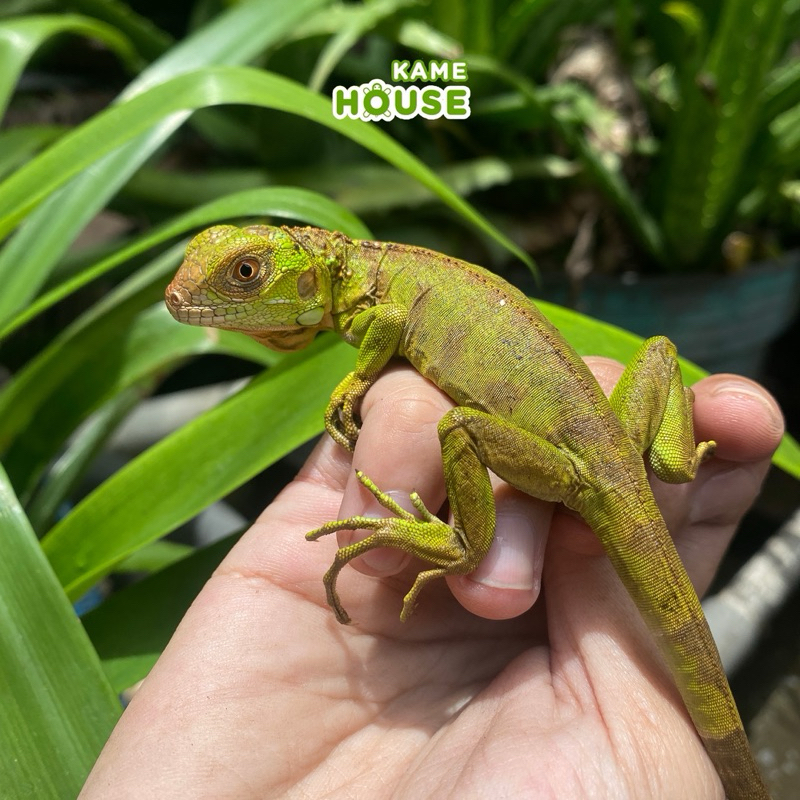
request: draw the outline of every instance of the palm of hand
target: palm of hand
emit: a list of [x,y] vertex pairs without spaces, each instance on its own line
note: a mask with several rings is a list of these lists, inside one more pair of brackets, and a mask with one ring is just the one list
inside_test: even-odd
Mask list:
[[[322,442],[297,481],[287,488],[229,555],[201,593],[112,736],[81,796],[102,798],[111,786],[115,797],[178,796],[225,798],[310,797],[722,797],[719,782],[636,613],[595,539],[582,522],[562,511],[554,515],[545,560],[541,595],[531,610],[507,620],[534,602],[537,593],[507,593],[460,577],[426,587],[415,616],[405,625],[398,618],[402,598],[413,580],[413,571],[378,580],[345,569],[339,591],[356,624],[340,627],[326,606],[320,578],[330,564],[334,543],[303,544],[302,535],[322,522],[362,510],[339,507],[352,467],[348,456],[330,440]],[[670,487],[659,501],[679,544],[692,548],[692,578],[704,590],[738,518],[754,496],[780,434],[780,417],[769,421],[761,404],[744,395],[711,402],[700,392],[697,405],[698,435],[719,440],[721,457],[691,486]],[[408,465],[417,482],[410,487],[402,475],[393,485],[417,488],[431,508],[443,499],[434,428],[443,410],[427,396],[427,435],[415,441],[396,412],[366,416],[359,444],[368,453],[392,454],[391,470]],[[410,448],[399,458],[387,441],[383,418]],[[380,468],[363,462],[358,465],[386,487]],[[481,619],[463,610],[452,596],[479,613],[505,619]],[[549,511],[533,525],[534,529],[548,529]],[[703,430],[703,413],[717,425]],[[727,404],[724,416],[713,404]]]
[[[348,628],[338,625],[321,601],[320,576],[330,558],[330,548],[308,546],[301,560],[288,564],[274,554],[292,546],[307,525],[296,517],[310,487],[295,482],[259,523],[269,527],[269,538],[255,527],[207,587],[195,608],[203,635],[186,632],[214,657],[188,683],[181,705],[204,729],[194,730],[195,748],[180,740],[175,754],[201,797],[327,796],[504,796],[711,797],[717,779],[634,610],[587,528],[567,514],[556,515],[545,570],[543,597],[529,613],[508,621],[481,620],[460,608],[443,582],[428,587],[415,617],[404,625],[396,617],[409,580],[408,572],[384,582],[345,572],[341,586],[356,623]],[[261,562],[280,568],[264,585]],[[666,760],[681,764],[681,771],[664,773],[658,765]],[[203,743],[215,742],[213,761]],[[159,666],[169,670],[169,650]],[[149,681],[160,681],[158,666]],[[220,609],[229,617],[220,625]]]

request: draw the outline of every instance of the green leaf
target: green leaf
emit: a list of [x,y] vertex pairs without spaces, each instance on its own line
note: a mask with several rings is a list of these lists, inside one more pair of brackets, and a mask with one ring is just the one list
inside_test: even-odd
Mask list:
[[615,0],[615,37],[617,49],[623,62],[629,63],[635,33],[634,29],[635,23],[635,17],[634,0]]
[[509,55],[522,37],[531,31],[534,20],[549,8],[555,0],[514,0],[510,4],[507,12],[498,19],[497,47],[495,51],[496,57],[501,61],[506,61]]
[[18,166],[28,160],[38,151],[58,138],[67,129],[61,126],[51,125],[43,126],[22,126],[0,131],[0,178]]
[[57,453],[70,434],[93,411],[119,394],[136,386],[154,386],[157,380],[190,357],[212,353],[238,356],[266,366],[275,363],[275,354],[248,337],[229,331],[179,325],[169,314],[163,301],[137,314],[125,327],[118,327],[115,335],[102,335],[97,324],[88,329],[81,343],[92,342],[91,349],[80,349],[81,358],[59,384],[57,390],[59,413],[53,415],[51,403],[41,404],[31,416],[28,425],[4,456],[7,472],[25,503],[45,467]]
[[273,183],[273,176],[265,170],[253,167],[225,167],[213,169],[183,171],[145,166],[134,175],[122,191],[122,196],[155,205],[183,210],[197,207],[200,203],[207,203],[229,194],[255,190]]
[[25,366],[0,393],[0,452],[5,451],[20,432],[25,430],[36,413],[81,364],[108,341],[118,336],[123,336],[130,323],[141,310],[162,297],[167,276],[177,267],[186,246],[180,242],[120,285],[58,335],[48,346]]
[[[272,177],[286,183],[297,184],[328,195],[347,209],[358,214],[373,214],[403,207],[414,207],[436,201],[436,195],[409,175],[386,164],[355,162],[275,173]],[[184,172],[143,169],[133,178],[124,191],[125,195],[155,203],[174,205],[184,208],[217,198],[234,188],[243,189],[268,182],[265,171],[251,168],[228,168],[211,170]],[[509,159],[488,156],[441,166],[435,170],[436,174],[463,198],[474,192],[532,177],[559,179],[575,176],[581,167],[556,155]],[[369,238],[369,233],[349,234],[357,238]],[[339,230],[335,225],[326,224],[322,226]]]
[[434,28],[460,43],[461,49],[474,53],[486,53],[493,49],[495,23],[492,0],[473,0],[468,5],[461,0],[438,0],[427,5],[427,16]]
[[369,231],[354,214],[322,195],[302,188],[286,187],[268,187],[233,193],[198,207],[160,226],[71,278],[57,285],[27,306],[4,326],[0,326],[0,342],[38,314],[73,292],[135,256],[186,232],[228,219],[274,216],[341,231],[355,238],[369,238]]
[[[304,184],[329,194],[344,206],[362,214],[384,212],[398,208],[420,206],[436,200],[433,193],[410,176],[385,165],[358,163],[343,169],[338,166],[330,169],[318,168],[312,170],[294,171],[284,176],[292,181]],[[556,179],[574,176],[579,169],[576,164],[555,156],[547,156],[513,159],[488,156],[443,166],[436,170],[437,175],[462,196],[466,197],[474,192],[532,177]]]
[[779,187],[780,194],[791,202],[800,205],[800,181],[796,180],[792,181],[783,181]]
[[[0,324],[6,321],[14,312],[24,308],[35,295],[81,230],[118,191],[135,171],[182,125],[189,115],[187,110],[159,120],[157,125],[127,144],[93,163],[91,170],[87,170],[47,198],[28,218],[0,253]],[[323,5],[327,0],[296,0],[287,6],[283,0],[244,0],[172,48],[127,87],[122,97],[128,98],[170,78],[212,63],[238,64],[246,63],[289,32],[295,24],[313,10]],[[95,143],[87,143],[90,153]]]
[[768,123],[782,113],[800,104],[800,59],[795,58],[772,71],[764,88],[764,103],[762,115],[763,120]]
[[61,4],[77,11],[108,23],[126,35],[145,59],[151,60],[162,54],[174,42],[171,36],[158,28],[148,19],[134,12],[130,6],[118,0],[61,0]]
[[7,18],[44,11],[52,10],[54,0],[5,0],[0,7],[0,18]]
[[[608,12],[609,4],[608,0],[552,0],[543,8],[537,7],[531,10],[537,15],[527,24],[523,23],[518,26],[513,42],[515,51],[514,58],[514,67],[517,72],[529,76],[545,74],[558,59],[560,50],[567,36],[569,28],[585,25],[596,26],[601,15]],[[500,60],[507,61],[501,50],[497,56]],[[518,6],[539,5],[535,3],[527,3],[523,1]],[[523,18],[529,14],[528,9],[522,8]]]
[[788,434],[785,434],[772,460],[775,465],[794,477],[800,480],[800,444],[792,437]]
[[308,87],[313,91],[319,91],[342,58],[362,36],[373,28],[382,20],[395,14],[398,9],[417,4],[420,0],[374,0],[373,2],[356,7],[344,26],[340,27],[322,50],[308,82]]
[[[609,166],[598,151],[589,142],[574,119],[574,112],[569,104],[552,103],[553,95],[545,88],[536,86],[526,78],[491,58],[471,56],[467,59],[469,69],[488,74],[515,87],[537,114],[543,116],[569,145],[574,148],[587,171],[596,181],[600,189],[605,193],[628,223],[633,234],[648,253],[659,263],[666,259],[663,237],[655,221],[636,195],[619,170]],[[580,89],[571,90],[576,97],[581,95]]]
[[770,132],[774,145],[773,155],[774,159],[773,167],[783,171],[782,179],[786,177],[786,172],[793,172],[800,167],[800,104],[776,116],[770,125]]
[[421,20],[413,19],[408,19],[401,24],[397,34],[397,42],[405,47],[410,48],[440,59],[458,60],[463,52],[463,48],[458,41],[445,35]]
[[124,103],[105,111],[72,132],[0,184],[0,232],[7,232],[45,196],[107,151],[126,142],[161,119],[176,112],[225,103],[255,105],[294,113],[326,126],[350,138],[411,175],[434,192],[446,203],[479,229],[487,233],[526,263],[531,260],[473,208],[438,179],[435,173],[379,128],[360,121],[333,117],[329,100],[311,92],[301,85],[280,76],[248,68],[216,67],[180,76],[136,96]]
[[[121,692],[146,676],[163,650],[195,597],[240,535],[235,534],[183,558],[176,563],[112,596],[101,605],[84,616],[82,622],[97,651],[109,681],[116,691]],[[153,544],[166,545],[172,543],[160,542]]]
[[725,232],[725,223],[742,194],[742,179],[749,167],[748,154],[762,123],[763,86],[769,69],[773,66],[784,20],[783,0],[733,0],[723,4],[717,25],[698,73],[693,70],[684,75],[681,84],[682,103],[679,112],[673,116],[660,170],[653,180],[655,195],[661,204],[661,226],[672,255],[665,264],[675,270],[695,268],[700,264],[714,265],[718,258],[717,244]]
[[135,385],[117,394],[92,416],[67,444],[64,450],[50,469],[43,484],[37,490],[32,502],[28,503],[29,521],[37,534],[44,532],[49,526],[68,494],[76,487],[89,465],[118,425],[140,400],[141,396],[152,389],[152,382],[143,381],[141,385]]
[[355,364],[355,350],[328,337],[306,350],[285,360],[220,405],[186,425],[133,460],[87,497],[43,539],[42,545],[68,595],[77,596],[134,550],[166,534],[321,430],[324,410],[334,386]]
[[142,547],[119,564],[115,571],[122,573],[129,573],[144,572],[149,574],[158,572],[190,556],[197,551],[196,547],[167,539],[160,539]]
[[3,685],[2,713],[0,717],[0,747],[3,753],[0,775],[0,796],[9,800],[34,797],[47,798],[75,797],[120,713],[119,703],[103,673],[96,654],[48,564],[3,471],[0,466],[0,537],[3,549],[0,563],[0,673]]
[[102,22],[83,16],[70,14],[48,16],[28,16],[0,22],[0,118],[4,115],[7,104],[20,75],[31,56],[48,39],[59,34],[70,33],[100,40],[121,57],[131,71],[137,71],[141,63],[130,41],[116,29]]
[[707,36],[705,20],[700,9],[692,3],[677,0],[665,3],[661,7],[662,12],[676,21],[688,36],[700,46],[704,43]]

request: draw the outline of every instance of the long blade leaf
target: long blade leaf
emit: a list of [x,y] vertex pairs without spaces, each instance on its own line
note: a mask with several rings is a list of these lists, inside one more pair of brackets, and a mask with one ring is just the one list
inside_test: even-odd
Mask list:
[[129,40],[115,28],[95,19],[75,14],[56,15],[31,15],[0,22],[0,119],[4,113],[11,94],[26,64],[35,51],[48,39],[63,33],[72,33],[100,40],[119,55],[132,71],[141,66],[138,57]]
[[345,208],[321,194],[303,188],[274,186],[233,193],[197,207],[171,220],[116,251],[103,260],[55,286],[28,305],[5,326],[0,328],[0,341],[42,312],[73,292],[135,256],[189,231],[221,221],[236,218],[271,216],[300,221],[317,226],[342,231],[355,238],[369,238],[369,231],[357,217]]
[[[119,190],[131,176],[188,118],[190,112],[182,111],[158,120],[154,126],[119,149],[94,162],[91,170],[87,170],[47,198],[33,212],[0,253],[0,321],[5,321],[16,311],[21,310],[37,292],[82,229]],[[249,0],[236,5],[175,46],[143,72],[125,90],[121,99],[129,98],[171,78],[210,64],[244,64],[291,31],[294,25],[312,11],[323,6],[328,0],[296,0],[289,5],[280,0]]]
[[94,344],[91,349],[58,386],[58,400],[61,413],[53,415],[51,403],[40,405],[26,429],[4,456],[7,472],[22,501],[26,504],[44,469],[61,448],[62,444],[90,413],[120,393],[144,382],[152,384],[189,358],[210,353],[234,355],[266,366],[275,362],[275,354],[252,340],[230,331],[212,331],[208,329],[177,325],[162,302],[140,313],[113,336],[98,335],[97,327],[87,332]]
[[176,112],[222,104],[248,104],[294,113],[330,128],[350,138],[411,175],[438,195],[442,200],[477,227],[487,233],[526,263],[530,263],[529,257],[438,178],[434,172],[377,126],[354,120],[333,118],[329,100],[284,77],[249,68],[215,67],[176,77],[100,114],[61,140],[0,184],[0,233],[7,232],[45,196],[96,159],[98,155],[124,143],[162,119]]
[[186,425],[133,460],[87,497],[43,539],[42,545],[68,595],[77,596],[128,554],[165,534],[321,430],[323,412],[331,392],[341,377],[354,367],[355,349],[329,338],[275,367],[219,406]]
[[0,471],[0,642],[0,754],[0,796],[6,799],[75,797],[119,714],[119,703],[103,673],[96,654],[48,564],[1,466]]

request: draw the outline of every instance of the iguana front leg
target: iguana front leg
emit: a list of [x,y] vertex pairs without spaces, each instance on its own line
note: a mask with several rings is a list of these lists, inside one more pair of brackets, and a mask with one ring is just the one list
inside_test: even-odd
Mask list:
[[333,392],[325,412],[325,428],[335,441],[352,453],[360,431],[360,422],[357,418],[358,405],[390,359],[397,354],[406,321],[406,310],[399,305],[382,304],[368,308],[355,316],[346,337],[355,344],[360,343],[355,369],[342,380]]

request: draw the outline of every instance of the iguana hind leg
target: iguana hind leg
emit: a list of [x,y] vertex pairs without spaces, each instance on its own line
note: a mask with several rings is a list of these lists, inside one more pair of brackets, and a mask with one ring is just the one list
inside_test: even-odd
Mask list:
[[696,445],[694,438],[692,410],[694,392],[683,385],[675,346],[666,337],[658,336],[645,340],[622,374],[609,399],[612,407],[640,454],[650,449],[646,457],[655,474],[660,480],[671,483],[681,483],[694,480],[699,464],[714,452],[715,442],[702,442]]
[[465,574],[474,570],[487,553],[494,537],[495,519],[494,497],[487,467],[513,485],[541,499],[557,501],[568,499],[574,484],[574,469],[568,457],[550,443],[501,419],[471,408],[457,407],[444,416],[438,426],[448,497],[454,520],[452,527],[429,512],[415,492],[410,497],[421,517],[416,517],[401,507],[362,473],[357,473],[361,482],[383,506],[397,516],[388,518],[353,517],[328,523],[306,535],[310,541],[339,530],[367,529],[374,532],[361,541],[339,548],[332,565],[324,579],[328,600],[340,622],[350,621],[336,590],[336,581],[341,570],[349,561],[376,547],[395,547],[433,564],[434,568],[420,572],[404,601],[401,619],[408,619],[422,587],[433,579],[450,574]]
[[336,553],[333,563],[323,579],[329,604],[334,611],[339,622],[346,624],[351,621],[341,602],[336,587],[338,575],[347,563],[371,549],[382,547],[394,547],[436,564],[436,568],[420,572],[411,590],[405,597],[401,617],[404,621],[412,612],[417,596],[423,585],[435,578],[460,571],[459,566],[463,561],[464,547],[455,529],[438,518],[428,510],[416,492],[409,496],[421,517],[417,517],[397,504],[392,497],[381,491],[362,471],[357,471],[357,477],[379,502],[397,516],[386,518],[356,516],[329,522],[305,535],[311,541],[340,530],[373,530],[372,534],[361,540],[339,548]]

